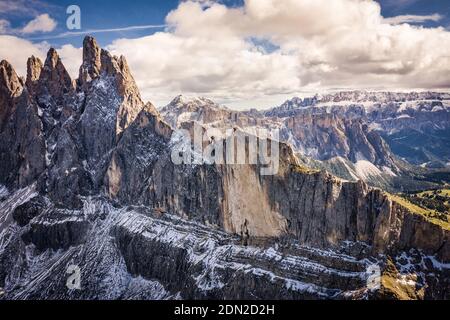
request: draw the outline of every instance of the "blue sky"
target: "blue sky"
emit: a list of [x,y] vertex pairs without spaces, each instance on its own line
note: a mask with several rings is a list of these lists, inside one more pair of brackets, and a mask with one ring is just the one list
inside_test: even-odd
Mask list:
[[[8,19],[11,23],[12,27],[17,28],[24,25],[38,13],[49,13],[52,18],[56,20],[58,24],[54,32],[44,34],[40,33],[24,37],[29,39],[40,38],[38,39],[49,37],[68,31],[66,27],[66,20],[68,16],[65,9],[70,5],[75,4],[81,8],[82,18],[82,30],[117,28],[155,24],[164,24],[165,17],[170,10],[176,8],[178,1],[174,0],[154,1],[147,1],[143,0],[133,1],[118,1],[98,0],[92,1],[52,0],[35,2],[32,6],[34,10],[15,11],[3,13],[0,13],[0,18]],[[120,32],[100,33],[95,35],[98,41],[104,46],[119,37],[139,37],[153,32],[149,30]],[[66,38],[56,39],[47,39],[48,42],[56,46],[68,43],[75,45],[80,45],[84,36],[71,36]],[[44,2],[47,6],[40,6]]]
[[[189,1],[167,0],[131,0],[127,1],[95,0],[0,0],[0,58],[11,62],[19,74],[25,74],[26,58],[33,54],[45,60],[45,53],[51,45],[57,49],[70,74],[75,78],[81,61],[81,44],[86,33],[95,36],[100,45],[115,54],[123,54],[127,59],[144,99],[163,105],[179,93],[212,98],[221,103],[240,108],[254,107],[264,108],[279,104],[288,98],[326,91],[356,89],[379,90],[449,90],[450,84],[450,0],[381,0],[377,1],[329,0],[308,1],[304,0],[193,0]],[[68,35],[66,8],[74,3],[81,8],[81,30]],[[381,4],[381,16],[377,4]]]
[[[43,14],[48,13],[53,19],[57,21],[57,26],[53,32],[49,33],[38,33],[24,37],[36,42],[46,40],[53,46],[57,46],[69,43],[75,45],[79,45],[82,41],[84,35],[67,37],[58,39],[52,39],[52,37],[68,31],[66,27],[66,20],[68,16],[66,13],[66,8],[71,5],[75,4],[80,7],[82,14],[82,31],[102,29],[111,29],[124,28],[132,26],[161,25],[165,24],[165,17],[171,10],[176,9],[180,1],[176,0],[130,0],[126,1],[110,0],[80,0],[76,1],[70,0],[31,0],[21,8],[25,10],[17,10],[6,12],[0,12],[0,19],[7,19],[11,24],[11,28],[18,28],[22,27],[39,13]],[[103,32],[94,34],[101,45],[106,45],[110,43],[115,39],[123,37],[130,38],[135,38],[144,36],[165,28],[160,28],[111,32]],[[232,7],[242,4],[242,1],[236,0],[225,0],[220,2]],[[11,0],[0,0],[0,2],[7,2]],[[12,2],[21,2],[18,0],[12,0]],[[32,10],[28,10],[30,6]]]
[[[50,33],[38,33],[24,37],[37,42],[46,39],[53,47],[69,43],[76,45],[80,44],[84,36],[73,36],[57,39],[51,37],[68,31],[65,24],[67,18],[66,9],[70,4],[77,4],[82,10],[82,31],[99,29],[122,28],[133,26],[158,25],[163,25],[167,14],[172,10],[176,9],[180,1],[176,0],[132,0],[128,1],[106,0],[38,0],[31,0],[20,10],[5,12],[0,12],[0,18],[9,20],[13,28],[20,28],[33,18],[39,13],[47,13],[58,22],[56,29]],[[428,21],[421,24],[428,27],[450,27],[450,1],[446,0],[379,0],[383,16],[388,17],[403,15],[429,15],[437,13],[441,15],[442,19],[436,22]],[[115,39],[124,37],[129,38],[138,38],[159,31],[165,28],[148,29],[98,33],[94,34],[101,45],[107,45]],[[221,2],[230,7],[242,6],[243,0],[222,0]],[[8,2],[5,0],[0,0],[0,2]],[[12,2],[20,2],[17,0],[12,0]]]

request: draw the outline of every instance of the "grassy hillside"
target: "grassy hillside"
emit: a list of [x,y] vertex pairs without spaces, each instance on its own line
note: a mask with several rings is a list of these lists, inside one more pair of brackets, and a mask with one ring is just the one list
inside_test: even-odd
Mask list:
[[436,190],[429,190],[413,193],[394,195],[390,195],[391,199],[406,207],[411,211],[422,215],[431,221],[444,227],[445,229],[450,230],[450,189],[440,189]]

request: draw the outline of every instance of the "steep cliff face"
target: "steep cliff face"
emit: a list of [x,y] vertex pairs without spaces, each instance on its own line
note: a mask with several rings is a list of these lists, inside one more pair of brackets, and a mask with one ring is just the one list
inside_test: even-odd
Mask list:
[[[167,142],[171,132],[157,114],[145,113],[145,121],[140,120],[130,128],[115,151],[107,176],[106,187],[111,198],[131,204],[146,204],[161,212],[176,212],[184,217],[208,224],[214,224],[229,232],[250,237],[271,237],[292,236],[301,243],[322,247],[336,246],[343,241],[362,241],[374,246],[374,252],[396,252],[409,247],[420,248],[431,254],[439,254],[448,259],[445,248],[448,235],[447,231],[419,216],[420,223],[409,224],[416,215],[389,199],[388,195],[377,189],[372,189],[362,182],[345,182],[327,173],[310,170],[299,166],[291,148],[284,144],[280,144],[280,170],[275,176],[261,176],[260,165],[199,165],[195,166],[175,165],[170,161],[171,144]],[[420,227],[441,235],[433,239],[434,247],[419,239]],[[223,152],[227,152],[227,142]],[[386,222],[386,215],[391,218]]]
[[0,129],[3,129],[3,124],[6,122],[13,111],[14,105],[14,98],[19,97],[23,89],[23,84],[19,78],[11,65],[7,61],[3,60],[0,63],[0,124]]
[[265,111],[233,111],[204,98],[190,98],[179,96],[161,110],[164,119],[174,127],[179,127],[183,122],[196,121],[210,127],[226,128],[236,126],[253,133],[256,128],[280,129],[280,140],[291,144],[305,165],[326,170],[344,179],[356,181],[360,178],[372,186],[390,190],[394,192],[435,188],[439,186],[431,179],[427,179],[426,175],[432,170],[447,170],[450,152],[447,138],[449,134],[450,101],[448,93],[419,92],[405,93],[352,91],[325,95],[319,95],[309,98],[294,98],[275,108]]
[[6,61],[1,62],[0,89],[0,139],[2,142],[0,146],[0,165],[1,169],[0,180],[2,184],[15,187],[26,186],[36,180],[45,167],[44,154],[45,141],[42,134],[43,130],[42,123],[39,117],[39,108],[30,97],[24,85],[23,81],[19,79],[13,68]]
[[[347,242],[334,250],[317,248],[301,245],[288,239],[260,242],[250,239],[248,243],[243,243],[241,238],[209,226],[184,219],[174,215],[155,212],[148,207],[138,206],[116,208],[100,197],[84,199],[82,210],[57,209],[48,201],[35,201],[37,193],[30,187],[12,193],[7,201],[0,203],[1,234],[7,241],[2,242],[0,254],[0,283],[5,293],[0,299],[180,299],[197,298],[236,299],[359,299],[391,297],[405,299],[421,298],[438,299],[447,299],[448,269],[433,256],[427,256],[415,250],[393,256],[394,263],[382,256],[375,257],[370,254],[370,247],[360,243]],[[43,214],[20,227],[7,218],[12,212],[21,211],[30,200],[40,207]],[[80,266],[82,290],[67,290],[65,273],[70,266]],[[368,286],[374,265],[382,269],[381,290]],[[21,215],[14,214],[15,219]]]
[[27,72],[26,83],[25,83],[27,88],[30,93],[30,95],[35,96],[38,85],[39,78],[44,66],[42,62],[38,57],[32,56],[27,61]]
[[379,217],[375,225],[373,245],[375,250],[382,252],[396,252],[405,251],[409,248],[418,248],[430,254],[436,255],[444,261],[450,261],[450,230],[448,226],[443,227],[428,220],[423,216],[414,212],[414,209],[408,209],[389,197],[386,197]]
[[179,96],[160,110],[165,121],[174,127],[182,127],[185,122],[196,121],[208,127],[221,128],[227,128],[238,127],[243,130],[255,134],[259,129],[273,130],[278,129],[281,141],[289,143],[308,165],[323,168],[338,176],[348,180],[356,180],[361,179],[376,187],[391,187],[393,178],[407,173],[404,163],[394,156],[390,148],[377,131],[370,129],[365,120],[365,110],[361,108],[345,112],[340,112],[334,107],[322,110],[318,108],[313,108],[315,100],[310,100],[311,108],[299,108],[303,101],[292,100],[290,105],[264,112],[253,110],[240,112],[231,110],[219,105],[208,99],[202,98],[190,98]]
[[84,40],[83,59],[83,64],[80,70],[80,77],[79,82],[84,94],[83,109],[80,119],[79,128],[81,142],[85,150],[85,159],[90,169],[94,174],[93,180],[96,185],[100,184],[109,161],[111,151],[120,138],[122,131],[130,125],[144,106],[139,94],[124,57],[114,57],[104,50],[100,49],[94,38],[88,37]]
[[294,147],[304,155],[312,157],[319,160],[327,160],[336,157],[341,157],[349,160],[354,163],[362,160],[367,161],[379,167],[387,167],[397,171],[395,160],[388,146],[384,144],[381,138],[373,131],[369,132],[369,127],[360,120],[346,119],[333,114],[316,114],[306,113],[293,116],[286,119],[286,126],[292,133],[290,140]]
[[[181,137],[163,119],[153,105],[143,103],[124,58],[118,58],[99,48],[94,39],[87,36],[84,42],[83,60],[78,81],[71,80],[56,51],[51,49],[44,64],[35,58],[29,59],[27,81],[23,82],[6,62],[1,63],[0,96],[2,121],[0,155],[0,287],[5,288],[7,299],[34,298],[96,299],[141,297],[148,298],[371,298],[367,284],[368,268],[371,263],[384,264],[378,253],[398,256],[414,247],[427,267],[417,262],[418,286],[425,289],[430,280],[437,284],[427,297],[445,296],[442,272],[449,269],[449,232],[445,225],[436,224],[380,190],[369,188],[364,182],[345,182],[327,173],[300,166],[291,148],[283,142],[279,144],[279,170],[273,175],[262,175],[262,161],[255,164],[173,164],[172,155]],[[83,291],[66,290],[64,274],[68,266],[74,264],[82,267]],[[377,138],[364,135],[367,139],[360,143],[379,144]],[[365,134],[363,125],[356,125],[355,132]],[[223,117],[233,122],[232,116],[223,110]],[[223,146],[224,155],[230,147],[227,142]],[[249,135],[236,129],[236,135]],[[375,146],[367,155],[377,152]]]
[[369,125],[370,129],[383,137],[395,155],[407,160],[411,164],[429,167],[445,167],[448,162],[449,147],[445,139],[448,135],[450,114],[449,109],[450,94],[446,93],[424,92],[399,93],[391,92],[377,92],[351,91],[325,95],[317,95],[313,97],[304,99],[296,98],[287,101],[280,106],[264,112],[266,116],[280,118],[293,117],[303,114],[332,114],[345,119],[360,119]]
[[[153,178],[152,170],[163,157],[167,161],[171,161],[167,157],[168,145],[173,130],[166,124],[161,121],[153,106],[148,103],[139,114],[134,122],[124,133],[119,143],[112,153],[111,161],[105,176],[105,185],[106,191],[111,198],[116,198],[129,203],[132,203],[142,197],[142,192],[148,192],[150,188],[150,184],[149,180]],[[156,201],[152,197],[150,201]]]

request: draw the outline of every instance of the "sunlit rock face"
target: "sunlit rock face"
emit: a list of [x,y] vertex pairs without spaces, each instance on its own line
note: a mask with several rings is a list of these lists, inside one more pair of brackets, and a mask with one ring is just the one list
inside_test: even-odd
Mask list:
[[[172,103],[182,110],[173,117],[167,108],[161,115],[151,103],[143,103],[124,57],[115,57],[99,47],[94,38],[88,37],[84,40],[83,59],[79,79],[71,80],[56,50],[50,49],[44,64],[32,56],[28,62],[28,74],[25,81],[19,78],[7,61],[0,64],[0,286],[4,292],[0,299],[207,299],[355,299],[389,297],[416,298],[447,298],[448,275],[450,255],[448,229],[424,218],[378,189],[372,189],[363,182],[344,181],[324,171],[314,170],[301,166],[293,148],[284,142],[279,144],[279,170],[272,175],[261,175],[262,164],[174,164],[171,158],[174,148],[174,130],[184,122],[187,128],[194,121],[203,122],[205,131],[209,125],[277,126],[280,122],[255,111],[239,114],[224,108],[209,108],[210,100],[201,99],[191,104],[178,97]],[[383,158],[377,154],[384,143],[359,122],[349,122],[331,117],[311,118],[302,115],[305,123],[317,123],[314,127],[320,138],[320,127],[336,126],[336,136],[341,131],[355,139],[357,147],[340,142],[337,146],[351,158],[353,148],[359,148],[370,161]],[[381,284],[377,290],[371,290],[368,281],[372,265],[378,266],[381,278],[404,280],[402,286],[394,288]],[[67,288],[67,271],[70,266],[79,266],[82,291]],[[302,131],[291,118],[280,121],[301,137]],[[236,129],[240,135],[247,132]]]
[[302,163],[308,166],[326,170],[346,180],[362,180],[373,186],[393,191],[418,190],[438,187],[436,179],[423,177],[437,170],[448,172],[449,154],[447,139],[450,128],[450,95],[446,93],[420,92],[404,93],[382,92],[350,91],[304,98],[294,98],[277,107],[264,111],[251,110],[247,111],[233,111],[205,98],[190,98],[180,95],[160,110],[164,119],[174,127],[181,127],[184,122],[195,121],[209,127],[222,128],[238,127],[251,133],[258,129],[279,130],[281,140],[291,145]]
[[[448,135],[450,115],[450,97],[449,93],[423,92],[413,92],[407,93],[352,91],[325,95],[317,95],[311,98],[300,99],[296,98],[287,101],[280,106],[265,112],[266,116],[281,118],[289,118],[312,114],[321,116],[329,115],[348,120],[357,119],[366,123],[369,131],[382,137],[392,154],[412,165],[420,165],[427,168],[445,168],[448,164],[448,144],[444,141]],[[378,156],[386,154],[386,149],[374,148]],[[362,153],[367,160],[372,161],[371,157]],[[358,159],[348,158],[353,162]],[[387,161],[386,166],[392,168]]]

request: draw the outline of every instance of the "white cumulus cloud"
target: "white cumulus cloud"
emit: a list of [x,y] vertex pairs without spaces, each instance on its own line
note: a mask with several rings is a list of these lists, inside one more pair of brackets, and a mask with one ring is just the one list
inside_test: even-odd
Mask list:
[[39,44],[35,44],[31,42],[14,36],[4,35],[0,35],[0,60],[4,59],[11,63],[16,71],[20,76],[26,76],[26,63],[28,58],[33,55],[41,59],[45,58],[47,44],[43,43]]
[[[268,107],[290,96],[305,92],[345,89],[379,89],[388,90],[437,89],[450,88],[450,32],[443,28],[428,28],[414,24],[421,21],[438,20],[441,16],[403,16],[385,19],[381,13],[381,8],[378,2],[371,0],[245,0],[241,7],[229,7],[214,1],[184,1],[166,17],[167,29],[161,32],[135,39],[116,39],[107,48],[114,54],[126,57],[144,98],[161,106],[179,93],[206,96],[234,106],[251,107]],[[58,49],[65,64],[72,76],[76,77],[81,60],[81,50],[69,45]],[[0,57],[6,54],[17,60],[37,46],[29,42],[23,43],[27,50],[19,50],[17,58],[3,47],[14,47],[8,44],[4,45],[5,39],[0,37]],[[19,38],[7,38],[18,42]]]
[[384,22],[392,24],[413,23],[423,23],[428,21],[432,21],[437,22],[443,19],[443,16],[442,16],[438,14],[434,14],[432,15],[403,15],[392,17],[386,18],[385,17]]
[[[28,58],[33,55],[39,58],[44,62],[46,58],[46,54],[50,47],[48,43],[44,42],[36,43],[14,36],[6,35],[0,35],[0,60],[4,59],[11,63],[19,76],[26,76],[26,63]],[[58,53],[71,77],[75,78],[78,77],[78,71],[82,61],[82,49],[73,47],[72,45],[65,45],[57,49]]]
[[41,14],[32,20],[28,22],[25,26],[21,31],[21,32],[25,34],[29,34],[39,32],[50,32],[52,31],[56,28],[57,24],[55,20],[51,18],[48,14]]
[[[395,21],[386,20],[381,14],[381,6],[374,0],[246,0],[243,6],[231,8],[219,3],[191,1],[183,2],[166,17],[170,31],[138,39],[123,39],[115,41],[110,47],[112,51],[126,56],[146,97],[162,101],[167,92],[175,91],[206,95],[220,100],[226,97],[250,105],[256,98],[289,95],[296,92],[337,88],[402,89],[431,88],[450,88],[450,32],[442,28],[426,28],[405,23],[398,25],[399,19]],[[250,39],[264,39],[275,46],[275,51],[264,52]],[[439,16],[419,17],[404,17],[405,22],[417,22],[421,20],[439,20]]]

